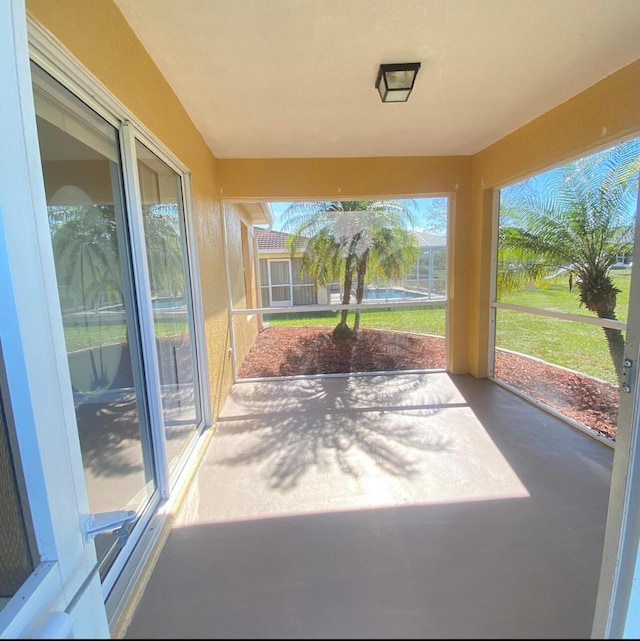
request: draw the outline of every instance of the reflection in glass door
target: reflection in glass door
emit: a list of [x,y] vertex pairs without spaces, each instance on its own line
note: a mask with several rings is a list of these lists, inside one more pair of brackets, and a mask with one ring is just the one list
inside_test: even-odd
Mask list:
[[165,442],[169,469],[175,467],[200,422],[197,367],[192,301],[189,289],[190,280],[183,207],[181,177],[144,145],[136,141],[136,153],[145,242],[151,290],[154,330],[159,367]]
[[[67,353],[89,504],[92,513],[133,509],[140,515],[157,488],[143,375],[136,304],[123,194],[118,131],[36,66],[32,65],[38,134]],[[95,539],[98,558],[103,562],[99,572],[103,578],[120,551],[114,534],[101,534]]]

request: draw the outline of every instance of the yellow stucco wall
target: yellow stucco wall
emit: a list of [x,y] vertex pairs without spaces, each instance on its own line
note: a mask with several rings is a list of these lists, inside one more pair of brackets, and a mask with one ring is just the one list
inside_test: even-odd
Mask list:
[[151,131],[190,169],[192,176],[193,208],[201,284],[205,334],[209,369],[208,373],[214,419],[226,397],[232,381],[232,374],[229,348],[228,313],[223,246],[221,206],[217,190],[216,161],[183,107],[145,50],[112,0],[26,0],[27,12],[58,39],[82,63]]
[[474,280],[469,289],[471,293],[469,325],[469,370],[475,377],[487,376],[490,314],[491,260],[491,238],[493,226],[492,204],[494,188],[508,185],[545,170],[640,134],[640,59],[623,68],[492,145],[473,157],[473,207],[472,258]]
[[[223,203],[226,223],[226,246],[229,268],[229,280],[233,310],[250,308],[247,302],[247,285],[255,287],[255,265],[252,226],[241,204]],[[252,347],[258,332],[258,316],[254,314],[249,316],[245,315],[235,315],[233,321],[235,356],[238,370]],[[244,224],[249,234],[248,247],[243,247],[241,228]],[[243,255],[246,249],[250,252],[248,256]],[[245,266],[249,273],[245,273]]]

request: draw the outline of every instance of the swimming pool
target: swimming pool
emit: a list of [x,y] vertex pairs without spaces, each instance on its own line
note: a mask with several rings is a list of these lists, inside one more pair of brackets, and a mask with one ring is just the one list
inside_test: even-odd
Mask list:
[[383,288],[377,289],[369,288],[365,293],[363,300],[403,300],[427,298],[427,294],[390,287],[391,288]]

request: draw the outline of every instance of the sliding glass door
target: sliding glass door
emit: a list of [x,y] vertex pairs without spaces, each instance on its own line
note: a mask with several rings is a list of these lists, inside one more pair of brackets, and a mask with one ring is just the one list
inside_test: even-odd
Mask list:
[[[137,138],[136,130],[119,119],[96,112],[33,62],[32,75],[39,144],[62,320],[89,508],[106,527],[94,536],[105,597],[134,545],[127,531],[140,533],[161,499],[168,497],[171,485],[202,422],[202,408],[185,214],[183,175]],[[126,531],[108,525],[127,513],[131,520]]]
[[[63,87],[34,65],[32,69],[39,143],[68,360],[90,509],[94,514],[125,510],[142,511],[156,490],[157,482],[143,372],[135,291],[124,201],[118,130],[82,103]],[[103,561],[101,575],[105,575],[117,553],[118,541],[112,531],[96,536],[97,557]]]

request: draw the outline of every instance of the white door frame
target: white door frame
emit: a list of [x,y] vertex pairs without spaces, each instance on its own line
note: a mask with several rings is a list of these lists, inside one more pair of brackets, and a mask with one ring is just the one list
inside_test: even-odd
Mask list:
[[[628,393],[621,389],[618,422],[600,579],[592,634],[593,638],[638,638],[640,634],[640,560],[638,556],[640,533],[640,471],[637,464],[640,453],[640,377],[638,371],[640,356],[640,273],[634,268],[632,272],[624,358],[632,362]],[[640,190],[637,198],[634,255],[640,255]]]

